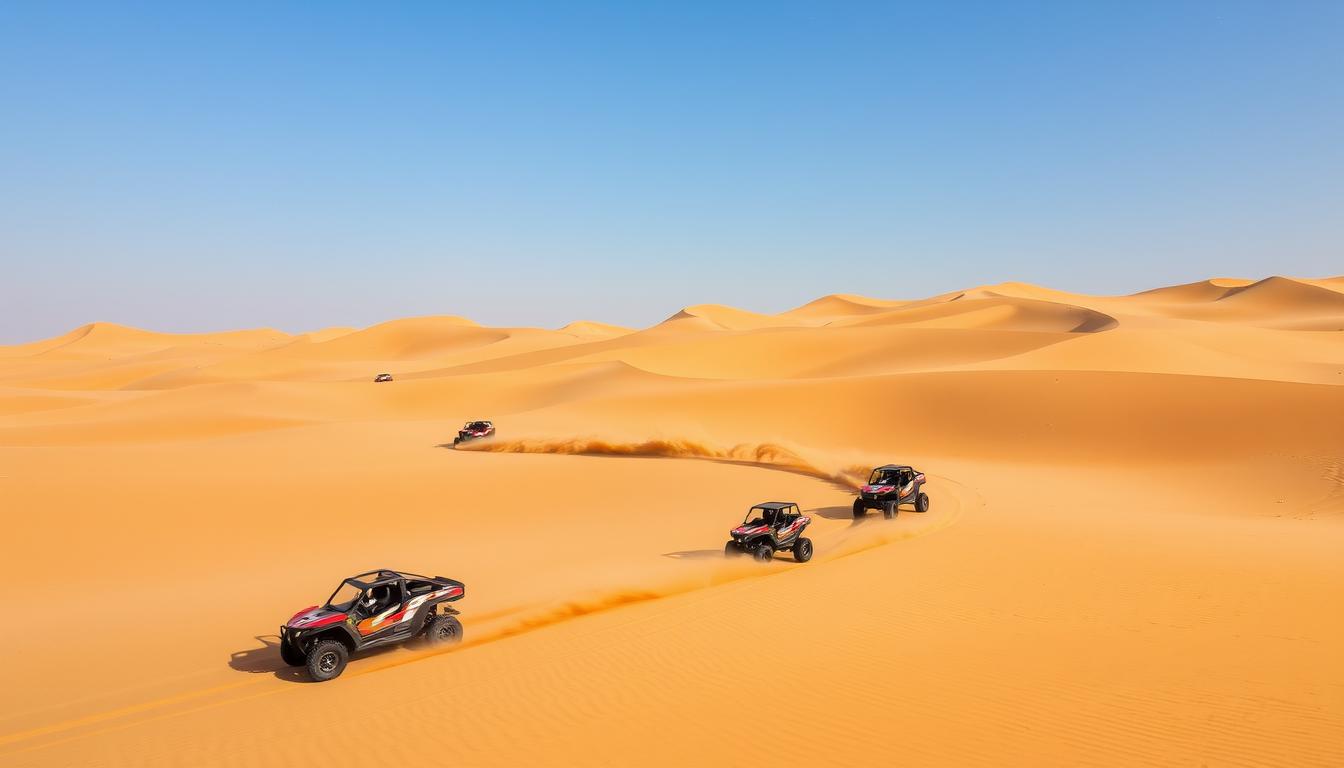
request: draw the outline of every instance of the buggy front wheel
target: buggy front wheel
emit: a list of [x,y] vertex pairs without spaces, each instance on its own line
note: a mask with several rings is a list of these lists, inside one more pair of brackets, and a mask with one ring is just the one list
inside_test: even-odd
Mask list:
[[853,518],[861,518],[865,516],[867,510],[861,499],[855,499],[852,509]]
[[752,553],[754,559],[758,562],[768,562],[772,560],[774,556],[774,548],[767,542],[763,542],[755,547]]
[[345,645],[335,639],[327,639],[315,643],[306,656],[306,665],[313,680],[319,682],[330,680],[338,676],[343,672],[348,660],[348,650]]
[[897,513],[897,502],[888,501],[883,503],[882,510],[883,517],[886,519],[891,519],[895,517]]

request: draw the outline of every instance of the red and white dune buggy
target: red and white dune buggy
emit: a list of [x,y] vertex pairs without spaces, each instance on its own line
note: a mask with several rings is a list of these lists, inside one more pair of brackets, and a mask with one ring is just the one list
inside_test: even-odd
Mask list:
[[429,577],[382,569],[345,579],[322,606],[311,606],[296,613],[280,630],[280,653],[284,662],[292,666],[306,666],[314,681],[335,679],[344,670],[350,654],[370,648],[402,643],[417,637],[425,637],[431,645],[444,645],[462,641],[462,625],[456,617],[457,611],[447,604],[462,598],[466,592],[462,582],[440,576]]
[[495,427],[491,421],[486,420],[484,421],[474,421],[466,423],[455,438],[453,444],[456,446],[463,442],[471,440],[495,436]]
[[813,545],[811,540],[801,535],[812,520],[803,514],[797,504],[785,502],[766,502],[755,506],[750,509],[741,525],[731,531],[732,539],[725,544],[724,552],[726,556],[750,554],[759,562],[766,562],[773,559],[775,552],[782,550],[791,550],[794,559],[800,563],[809,561],[813,553]]
[[868,483],[861,488],[859,497],[853,502],[853,517],[862,518],[870,508],[881,509],[884,517],[890,519],[896,515],[900,504],[912,504],[916,512],[925,513],[929,507],[929,497],[921,490],[926,481],[924,474],[906,465],[884,465],[873,470]]

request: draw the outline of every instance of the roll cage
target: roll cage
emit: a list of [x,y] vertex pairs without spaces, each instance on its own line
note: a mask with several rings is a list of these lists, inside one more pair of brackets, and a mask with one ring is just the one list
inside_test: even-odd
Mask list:
[[801,515],[801,511],[797,504],[782,502],[768,502],[756,505],[749,509],[743,520],[744,525],[754,522],[771,526],[776,526],[788,518],[795,517]]
[[909,482],[915,475],[913,468],[907,465],[887,465],[875,468],[867,481],[869,485],[903,485]]
[[[443,577],[428,577],[416,574],[381,569],[360,574],[344,579],[327,600],[324,607],[341,612],[353,612],[359,610],[364,596],[370,595],[380,587],[388,587],[388,592],[378,600],[381,605],[404,602],[411,595],[432,591],[437,582],[444,581]],[[344,589],[346,594],[351,594],[350,598],[337,601],[337,596],[342,594]],[[345,587],[350,587],[353,591],[352,595]]]

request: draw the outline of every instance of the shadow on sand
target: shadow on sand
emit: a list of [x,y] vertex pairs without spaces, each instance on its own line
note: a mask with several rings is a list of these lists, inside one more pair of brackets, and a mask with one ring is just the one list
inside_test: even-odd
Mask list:
[[[251,674],[271,674],[279,680],[297,683],[312,683],[306,667],[292,667],[286,664],[280,656],[279,648],[280,638],[276,635],[261,635],[254,638],[262,646],[232,653],[228,665],[234,670]],[[394,649],[396,645],[362,652],[350,660],[375,657]]]
[[661,556],[674,559],[697,560],[717,559],[721,560],[725,557],[723,548],[716,549],[694,550],[663,553]]
[[228,663],[233,670],[254,674],[271,673],[278,679],[294,682],[311,682],[306,670],[301,667],[291,667],[282,660],[279,653],[280,638],[275,635],[259,635],[254,638],[262,647],[233,652]]
[[832,506],[806,511],[806,514],[818,516],[830,520],[849,520],[856,524],[861,523],[864,518],[854,518],[852,508],[848,506]]
[[849,520],[852,527],[864,524],[883,520],[880,510],[869,509],[866,514],[854,518],[852,507],[848,506],[834,506],[816,509],[808,513],[832,520]]

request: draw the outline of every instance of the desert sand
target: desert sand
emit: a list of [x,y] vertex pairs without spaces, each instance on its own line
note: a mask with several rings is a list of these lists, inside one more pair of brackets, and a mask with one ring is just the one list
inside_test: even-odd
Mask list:
[[[54,339],[0,348],[0,501],[9,626],[0,663],[0,766],[431,764],[476,766],[851,765],[1344,766],[1344,278],[1214,280],[1122,296],[1085,296],[1013,282],[905,302],[835,295],[774,316],[714,304],[688,307],[643,330],[581,320],[557,330],[483,327],[462,317],[427,317],[293,335],[269,329],[179,336],[96,322]],[[343,576],[383,566],[462,579],[466,643],[442,654],[404,648],[357,657],[340,679],[316,685],[278,659],[275,631],[294,611],[323,600]],[[814,518],[812,562],[724,560],[722,541],[753,502],[795,500]],[[911,463],[929,475],[930,511],[854,522],[848,505],[866,468],[888,462]],[[456,451],[448,444],[464,420],[494,419],[500,436]]]

